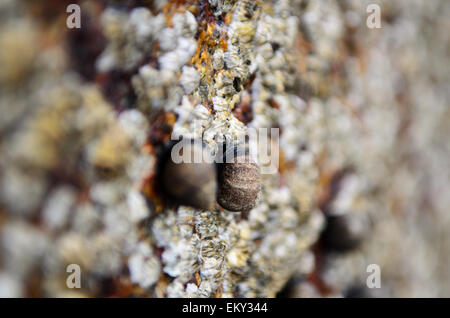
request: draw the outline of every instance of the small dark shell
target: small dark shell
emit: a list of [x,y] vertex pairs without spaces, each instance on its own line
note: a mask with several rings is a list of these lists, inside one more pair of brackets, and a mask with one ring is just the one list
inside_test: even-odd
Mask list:
[[[197,163],[175,163],[169,154],[165,156],[160,179],[165,192],[171,200],[179,204],[189,206],[200,209],[213,209],[215,205],[215,198],[217,189],[216,172],[214,163],[204,161]],[[209,152],[198,143],[193,143],[185,149],[191,152],[192,159],[196,153],[200,153],[204,156],[209,156]]]
[[[236,212],[243,211],[248,211],[254,207],[258,199],[261,188],[261,178],[259,168],[259,166],[245,154],[241,154],[236,157],[233,162],[221,164],[219,170],[219,185],[217,197],[218,203],[224,208],[230,211]],[[241,156],[245,156],[245,162],[239,162]]]

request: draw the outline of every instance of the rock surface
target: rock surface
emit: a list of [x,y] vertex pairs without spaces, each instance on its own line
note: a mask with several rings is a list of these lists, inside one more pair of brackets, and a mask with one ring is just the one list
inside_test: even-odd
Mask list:
[[[294,297],[369,296],[450,296],[449,256],[450,252],[450,148],[449,31],[450,2],[445,0],[424,1],[294,0],[253,1],[247,0],[125,1],[81,1],[81,29],[66,28],[68,0],[39,2],[6,0],[0,3],[0,297],[124,296],[153,297],[273,297],[280,295]],[[174,135],[201,140],[212,150],[221,144],[217,136],[238,141],[252,128],[280,128],[280,158],[276,174],[262,174],[260,200],[248,213],[229,213],[218,205],[207,211],[176,204],[166,198],[157,177],[159,154]],[[344,251],[330,249],[321,235],[328,221],[337,217],[349,220],[337,227],[346,235],[357,230],[359,242]],[[366,289],[367,265],[379,264],[382,274],[381,289]],[[382,21],[380,30],[366,27],[368,4],[380,4]],[[81,289],[69,289],[66,284],[68,264],[78,264],[81,269]],[[346,240],[334,230],[332,238]]]

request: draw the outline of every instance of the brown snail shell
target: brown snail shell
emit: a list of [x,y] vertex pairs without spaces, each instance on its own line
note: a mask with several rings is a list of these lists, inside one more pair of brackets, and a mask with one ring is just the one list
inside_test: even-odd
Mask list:
[[[215,166],[212,162],[209,151],[199,142],[194,142],[191,140],[183,140],[184,145],[180,153],[184,155],[186,150],[190,154],[190,158],[197,156],[207,159],[200,162],[184,162],[176,163],[172,158],[170,150],[165,155],[161,169],[161,182],[165,192],[170,199],[178,204],[185,205],[200,209],[213,209],[215,205],[215,197],[217,189],[216,172]],[[174,144],[171,149],[175,146]]]
[[222,163],[219,168],[219,184],[217,196],[217,200],[220,205],[227,210],[235,212],[244,211],[248,211],[254,207],[258,199],[261,188],[261,177],[259,167],[250,157],[247,152],[241,153],[235,149],[233,150],[236,155],[232,161],[228,163],[226,162]]

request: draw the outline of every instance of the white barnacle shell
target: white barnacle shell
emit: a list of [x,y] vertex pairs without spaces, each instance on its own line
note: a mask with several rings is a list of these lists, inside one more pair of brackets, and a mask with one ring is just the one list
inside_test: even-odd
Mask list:
[[134,222],[138,222],[148,217],[150,213],[145,201],[145,199],[142,194],[137,191],[138,190],[133,189],[128,193],[127,198],[127,203],[129,208],[130,214],[130,219]]
[[225,111],[229,110],[229,106],[227,101],[225,98],[217,96],[216,96],[212,98],[213,106],[214,110],[218,112]]
[[229,121],[229,125],[230,131],[234,132],[235,136],[237,137],[243,134],[247,131],[247,127],[240,121],[236,118],[235,117],[231,117]]
[[71,210],[71,208],[74,204],[76,199],[76,194],[75,190],[68,186],[61,186],[51,192],[48,199],[44,206],[43,211],[43,220],[46,227],[51,230],[58,230],[62,228],[67,224]]
[[228,68],[232,69],[241,65],[241,63],[242,63],[238,53],[231,47],[228,51],[224,53],[224,59],[225,63]]
[[152,249],[148,244],[141,242],[136,246],[136,250],[131,254],[128,260],[128,267],[130,271],[130,278],[133,283],[137,283],[143,288],[147,288],[157,282],[159,276],[161,271],[161,267],[159,262],[156,257],[152,254]]
[[198,87],[200,79],[200,76],[198,72],[194,67],[188,66],[184,66],[182,69],[182,73],[180,79],[180,83],[182,86],[186,94],[190,94],[194,89]]
[[128,136],[132,140],[136,147],[141,147],[144,143],[147,137],[146,133],[148,127],[148,123],[144,115],[140,111],[136,109],[128,110],[121,113],[119,117],[119,124],[121,128]]
[[175,13],[172,20],[174,25],[174,28],[178,36],[191,37],[195,36],[195,34],[197,30],[197,22],[195,18],[191,12],[187,11],[183,13]]
[[175,113],[179,116],[173,127],[172,135],[172,139],[178,138],[182,136],[186,138],[194,138],[195,134],[191,131],[190,127],[191,117],[193,110],[193,105],[186,96],[182,96],[182,102],[180,106],[175,108]]
[[193,38],[182,37],[178,39],[178,45],[177,49],[179,53],[180,57],[180,59],[183,63],[184,64],[188,62],[196,51],[197,43]]
[[152,32],[152,22],[151,24],[152,17],[152,13],[148,9],[143,7],[139,7],[132,10],[129,19],[130,25],[134,28],[136,36],[138,40],[146,40],[151,36]]
[[164,28],[157,36],[160,49],[166,52],[171,51],[175,49],[177,45],[176,36],[176,32],[174,28]]
[[195,116],[199,119],[208,120],[208,121],[212,118],[209,116],[211,116],[207,108],[201,104],[198,104],[195,108]]
[[156,69],[152,67],[149,65],[145,65],[139,69],[139,74],[141,78],[145,81],[145,86],[148,87],[152,87],[159,86],[160,84],[160,72]]
[[213,55],[213,59],[212,63],[214,70],[220,70],[224,68],[225,62],[224,58],[224,53],[222,49],[216,49]]
[[161,68],[166,70],[177,71],[190,60],[192,56],[195,52],[196,46],[196,41],[191,38],[178,38],[177,48],[173,51],[167,52],[159,58],[159,62],[161,66]]

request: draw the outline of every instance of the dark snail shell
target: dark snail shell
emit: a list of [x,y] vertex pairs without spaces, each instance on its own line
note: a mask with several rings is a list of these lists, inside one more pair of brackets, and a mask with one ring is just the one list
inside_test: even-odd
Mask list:
[[[171,151],[167,152],[162,160],[164,160],[160,167],[161,174],[160,179],[165,192],[170,200],[181,205],[185,205],[200,209],[213,209],[215,205],[215,198],[217,189],[216,172],[215,166],[212,162],[209,151],[199,142],[194,142],[190,140],[179,141],[184,143],[183,147],[180,153],[183,154],[186,150],[190,155],[190,159],[200,155],[200,158],[208,158],[208,160],[203,160],[200,162],[184,162],[176,163],[172,158]],[[172,150],[176,144],[170,147]]]
[[248,153],[240,154],[235,151],[236,156],[234,158],[230,163],[225,162],[219,165],[219,184],[217,198],[218,203],[224,208],[230,211],[236,212],[243,211],[248,211],[254,207],[258,199],[261,188],[261,179],[259,167],[249,156]]

